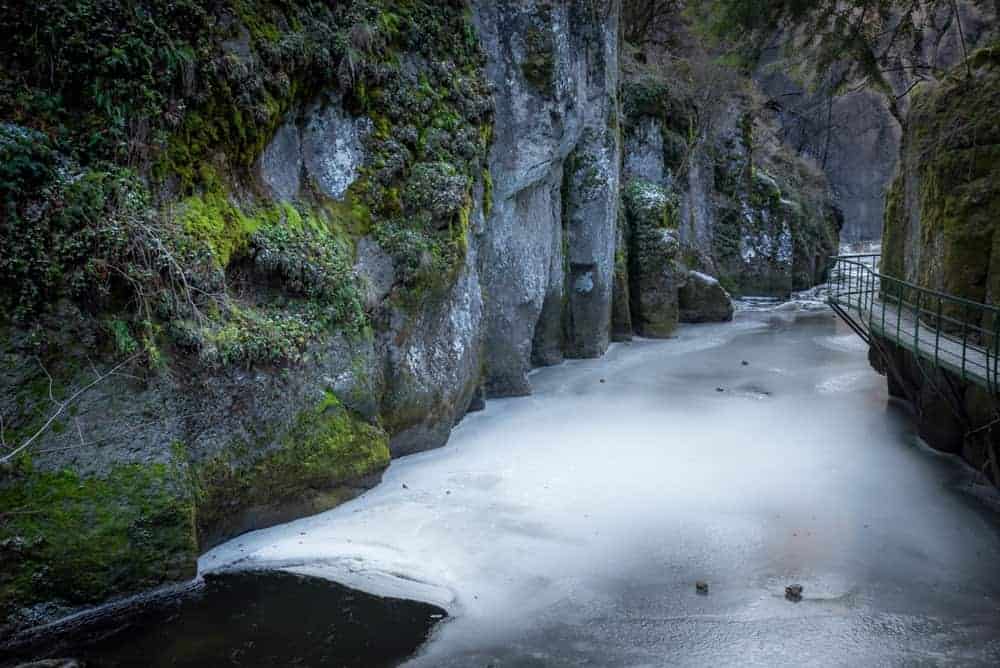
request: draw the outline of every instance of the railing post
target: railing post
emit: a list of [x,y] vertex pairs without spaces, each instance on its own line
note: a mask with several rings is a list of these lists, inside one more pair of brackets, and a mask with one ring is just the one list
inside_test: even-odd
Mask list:
[[961,367],[962,375],[962,381],[966,380],[966,369],[967,347],[967,326],[969,315],[969,308],[968,304],[963,304],[962,329],[962,363]]
[[[997,383],[997,358],[1000,357],[1000,319],[994,311],[993,316],[993,341],[989,342],[993,345],[993,389],[996,389]],[[989,377],[990,373],[989,369],[990,363],[990,357],[988,352],[986,355],[986,376]]]
[[937,309],[937,317],[935,333],[935,346],[934,357],[936,367],[939,363],[939,350],[942,321],[942,298],[938,295],[937,300],[938,304]]
[[869,331],[871,328],[871,323],[873,318],[877,276],[873,271],[869,270],[869,274],[868,279],[869,283],[868,294],[868,321]]
[[915,354],[919,355],[919,339],[920,317],[922,293],[918,286],[916,294],[915,309],[914,332],[913,340],[914,342],[914,350]]
[[[886,307],[886,303],[888,298],[888,294],[881,294],[882,310],[881,331],[884,335],[885,331],[885,325]],[[880,286],[881,289],[881,283]]]
[[863,274],[863,292],[861,302],[861,317],[865,319],[868,309],[868,304],[870,273],[867,269],[866,265],[862,262],[860,268]]
[[895,340],[897,344],[901,344],[901,317],[903,298],[903,285],[902,280],[898,282],[899,287],[896,307],[897,309],[897,323]]

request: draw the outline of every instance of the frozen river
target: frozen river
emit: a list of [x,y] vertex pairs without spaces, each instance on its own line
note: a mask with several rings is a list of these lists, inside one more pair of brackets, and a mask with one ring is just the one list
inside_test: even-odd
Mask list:
[[[576,361],[535,373],[532,397],[490,401],[485,411],[465,418],[446,448],[394,461],[378,488],[330,512],[238,538],[202,556],[202,572],[234,567],[277,568],[328,578],[362,590],[434,603],[451,613],[410,665],[418,666],[905,665],[942,663],[1000,665],[1000,514],[994,493],[985,491],[965,464],[922,448],[911,432],[902,409],[887,402],[884,380],[869,369],[864,345],[826,311],[805,314],[780,310],[740,314],[733,325],[682,326],[677,339],[617,345],[601,360]],[[785,600],[785,586],[802,584],[802,601]],[[708,582],[708,595],[696,593],[696,581]]]

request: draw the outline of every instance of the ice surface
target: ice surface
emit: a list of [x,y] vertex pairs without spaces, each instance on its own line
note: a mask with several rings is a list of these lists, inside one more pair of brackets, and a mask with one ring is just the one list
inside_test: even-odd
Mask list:
[[[684,326],[673,340],[616,345],[602,360],[575,361],[532,374],[533,397],[488,401],[486,411],[465,418],[445,448],[394,461],[378,488],[330,512],[238,538],[203,556],[201,570],[236,567],[281,568],[330,578],[374,593],[410,597],[441,605],[453,614],[411,664],[418,666],[550,666],[773,665],[1000,664],[1000,521],[986,500],[994,498],[962,463],[918,446],[902,410],[886,401],[885,381],[868,369],[865,350],[829,312],[778,312],[742,312],[733,324]],[[797,582],[805,587],[800,604],[784,599],[784,587]],[[708,596],[695,593],[697,580],[710,582]]]

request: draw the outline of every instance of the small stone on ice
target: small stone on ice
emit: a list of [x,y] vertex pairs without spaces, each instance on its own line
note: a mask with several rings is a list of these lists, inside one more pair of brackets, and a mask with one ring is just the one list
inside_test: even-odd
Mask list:
[[700,594],[707,594],[709,590],[709,586],[707,582],[703,581],[696,581],[696,591]]
[[792,585],[786,586],[785,591],[785,595],[786,599],[796,602],[801,601],[803,589],[802,585],[794,584],[796,585]]
[[601,378],[600,381],[600,383],[604,383],[607,381],[603,378]]
[[725,389],[721,387],[717,387],[716,390],[717,392],[721,392],[719,393],[725,392]]
[[402,485],[403,490],[404,489],[409,489],[407,485],[404,482]]
[[749,366],[749,362],[745,360],[744,360],[741,362],[742,366]]

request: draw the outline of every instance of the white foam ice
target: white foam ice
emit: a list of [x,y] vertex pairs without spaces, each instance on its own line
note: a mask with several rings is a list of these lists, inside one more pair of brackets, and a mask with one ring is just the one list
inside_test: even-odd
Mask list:
[[[236,567],[280,568],[326,577],[375,593],[426,600],[445,607],[451,615],[412,664],[422,666],[513,665],[769,665],[790,664],[899,665],[937,657],[988,665],[1000,656],[1000,584],[995,576],[1000,550],[997,516],[953,488],[973,478],[960,463],[912,448],[906,419],[887,407],[883,379],[869,369],[863,351],[838,343],[849,331],[827,313],[773,323],[769,314],[742,313],[734,324],[683,326],[676,339],[616,345],[603,360],[579,360],[532,374],[533,397],[489,401],[485,411],[465,418],[446,447],[392,462],[380,486],[332,511],[236,539],[201,557],[201,571]],[[784,586],[793,582],[805,585],[805,600],[797,605],[783,599]],[[710,582],[709,596],[695,593],[695,580]]]

